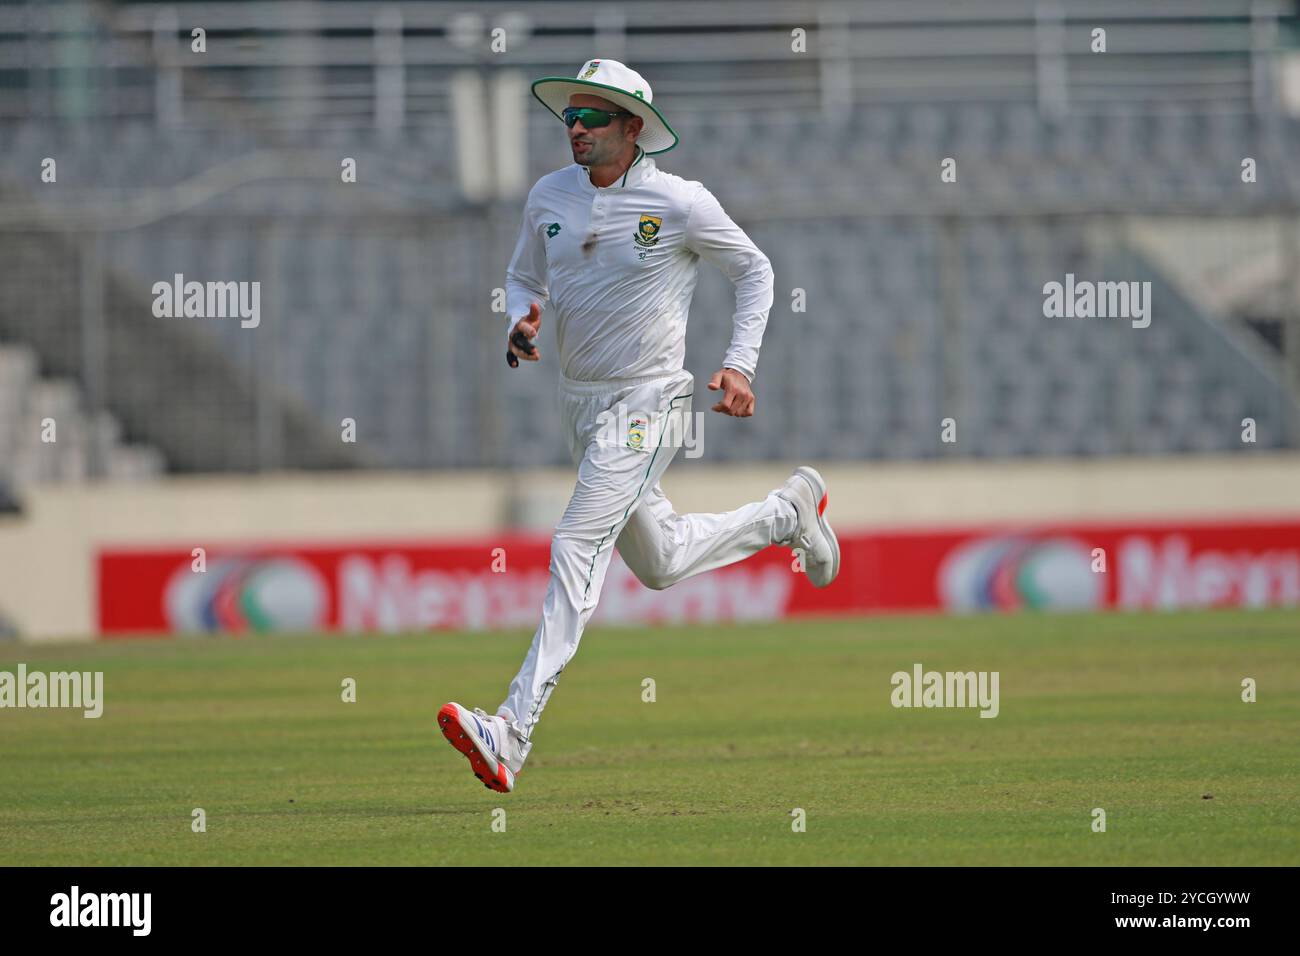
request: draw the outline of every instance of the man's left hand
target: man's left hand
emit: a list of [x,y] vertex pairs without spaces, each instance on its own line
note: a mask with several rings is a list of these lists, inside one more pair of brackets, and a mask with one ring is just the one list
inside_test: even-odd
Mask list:
[[724,368],[714,373],[708,384],[710,390],[722,390],[724,394],[720,401],[711,410],[736,417],[747,417],[752,416],[756,400],[747,377],[739,371],[728,368]]

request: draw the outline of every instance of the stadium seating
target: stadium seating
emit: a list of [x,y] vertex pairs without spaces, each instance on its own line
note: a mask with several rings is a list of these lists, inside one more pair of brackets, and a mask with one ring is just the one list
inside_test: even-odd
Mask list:
[[[727,425],[706,414],[706,460],[914,458],[1238,451],[1240,418],[1255,417],[1263,447],[1287,446],[1297,407],[1272,367],[1260,361],[1242,331],[1205,312],[1136,251],[1120,244],[1104,218],[1181,211],[1257,212],[1300,199],[1300,124],[1279,117],[1174,104],[1073,111],[1055,121],[1025,104],[872,106],[834,120],[759,111],[672,116],[682,145],[658,159],[661,169],[707,184],[773,261],[777,292],[759,365],[759,416]],[[102,127],[5,122],[0,177],[16,183],[46,155],[59,155],[62,189],[28,190],[52,209],[75,201],[83,188],[128,202],[146,186],[174,186],[172,211],[112,236],[107,262],[115,282],[139,293],[126,308],[139,312],[153,283],[174,275],[263,281],[266,325],[253,332],[232,321],[205,321],[192,326],[257,386],[240,403],[277,396],[326,435],[346,416],[357,420],[363,464],[389,467],[564,464],[568,458],[553,409],[555,361],[508,373],[489,291],[501,285],[517,228],[519,203],[469,207],[456,193],[451,125],[427,117],[398,135],[325,128],[273,136],[217,128],[160,132],[144,119]],[[1051,320],[1042,315],[1044,282],[1111,275],[1112,266],[1128,279],[1153,281],[1156,321],[1141,331],[1116,320]],[[732,288],[714,269],[702,264],[688,337],[687,365],[702,383],[718,365],[730,334]],[[562,127],[537,109],[529,118],[530,181],[569,162]],[[249,467],[251,451],[174,456],[168,432],[134,414],[131,430],[189,468]],[[337,458],[285,450],[275,467],[338,466]],[[340,156],[357,157],[362,181],[345,188],[336,175]],[[1256,157],[1262,173],[1248,188],[1238,175],[1242,156]],[[957,158],[957,183],[940,182],[940,162]],[[940,441],[940,421],[957,421],[957,443]],[[792,290],[804,289],[806,311],[792,312]],[[209,194],[202,184],[223,174],[230,184]],[[241,403],[239,421],[256,420]]]
[[[119,422],[109,412],[92,413],[85,408],[79,388],[69,380],[40,377],[35,353],[25,346],[0,345],[0,448],[6,452],[0,458],[0,489],[7,487],[20,492],[25,484],[84,480],[94,474],[112,480],[133,480],[159,475],[165,470],[164,458],[156,448],[124,443]],[[53,420],[53,441],[45,442],[47,420]],[[91,462],[101,462],[92,470]]]

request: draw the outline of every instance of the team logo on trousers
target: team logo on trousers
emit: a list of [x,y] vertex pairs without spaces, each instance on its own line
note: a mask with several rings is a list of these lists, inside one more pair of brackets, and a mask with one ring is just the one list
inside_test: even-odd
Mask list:
[[643,247],[653,246],[658,242],[660,228],[662,224],[662,218],[648,215],[641,214],[637,232],[634,237],[636,242]]
[[638,416],[630,418],[627,435],[627,445],[634,450],[641,450],[645,447],[646,433],[646,428],[648,424],[648,419]]

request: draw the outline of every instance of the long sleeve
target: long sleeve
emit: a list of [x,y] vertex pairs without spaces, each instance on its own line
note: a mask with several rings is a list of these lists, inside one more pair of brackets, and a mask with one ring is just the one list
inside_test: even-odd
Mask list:
[[519,320],[527,315],[532,302],[536,301],[544,310],[549,300],[546,252],[543,239],[533,220],[532,191],[523,210],[522,222],[516,245],[506,275],[506,308],[508,316],[508,333]]
[[727,214],[709,190],[701,184],[687,219],[685,245],[722,271],[735,286],[736,298],[732,337],[722,365],[739,370],[752,382],[754,378],[763,335],[774,296],[774,276],[769,259]]

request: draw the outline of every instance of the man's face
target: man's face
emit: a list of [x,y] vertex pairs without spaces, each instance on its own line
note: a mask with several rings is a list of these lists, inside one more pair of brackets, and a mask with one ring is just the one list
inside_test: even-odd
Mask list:
[[[643,123],[640,117],[615,116],[608,126],[587,129],[580,120],[567,130],[575,163],[588,167],[608,164],[617,161],[629,144],[634,143]],[[617,112],[622,109],[619,105],[598,96],[583,94],[576,94],[570,97],[568,105],[576,107],[589,107]]]

